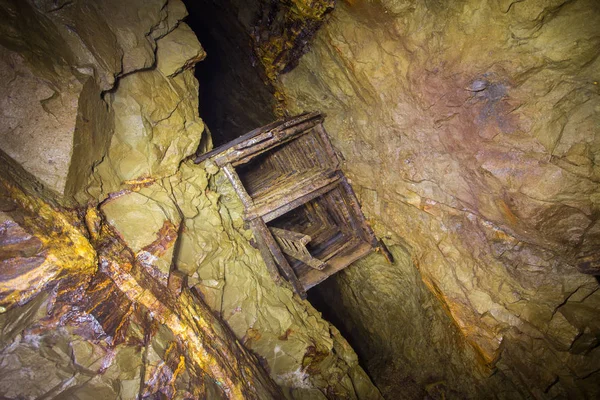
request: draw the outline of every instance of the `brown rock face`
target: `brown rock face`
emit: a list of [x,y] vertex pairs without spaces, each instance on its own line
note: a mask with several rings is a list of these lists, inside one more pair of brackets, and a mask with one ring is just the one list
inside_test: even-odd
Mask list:
[[[0,187],[5,187],[0,204],[0,398],[42,398],[307,399],[379,399],[380,393],[358,363],[357,356],[339,332],[287,286],[273,283],[258,251],[250,245],[251,233],[244,228],[240,205],[217,167],[195,165],[185,159],[211,143],[198,112],[198,82],[194,77],[193,65],[207,55],[189,27],[181,21],[186,12],[181,1],[0,1],[1,54],[7,55],[0,61],[1,87],[6,88],[0,121]],[[249,120],[269,112],[257,111]],[[66,210],[65,205],[77,205],[76,210]]]
[[[143,261],[133,253],[94,209],[89,209],[85,218],[88,231],[84,231],[76,216],[55,208],[6,180],[1,180],[0,185],[3,196],[0,232],[0,326],[2,330],[0,353],[0,391],[5,398],[35,398],[43,395],[80,397],[133,398],[161,395],[169,397],[243,399],[281,398],[283,394],[269,378],[253,356],[240,346],[232,334],[189,289],[167,290],[166,284],[149,272]],[[18,376],[24,367],[30,372],[25,376]]]
[[[600,312],[596,279],[579,271],[594,272],[600,243],[598,235],[600,134],[599,55],[600,10],[597,2],[583,0],[568,2],[490,2],[461,1],[450,4],[394,1],[340,3],[298,68],[280,78],[292,111],[320,109],[328,114],[327,126],[346,161],[345,168],[360,192],[364,208],[390,243],[405,243],[425,283],[441,303],[468,343],[477,350],[483,367],[502,372],[525,397],[598,396],[598,332],[594,322]],[[396,302],[385,303],[389,311],[410,300],[399,294]],[[391,295],[385,287],[370,294],[374,297]],[[370,357],[385,357],[384,353],[373,352]],[[403,340],[391,333],[387,340]]]
[[[6,0],[0,3],[0,50],[2,54],[0,68],[2,99],[3,118],[0,123],[0,148],[66,202],[88,200],[87,189],[88,181],[96,165],[100,163],[110,143],[114,128],[113,110],[104,97],[103,92],[113,89],[117,78],[135,71],[152,67],[156,61],[157,41],[172,31],[169,39],[164,39],[159,65],[167,76],[192,67],[204,54],[193,34],[180,20],[187,14],[180,0],[136,1],[123,8],[122,2],[110,0],[95,2],[86,1],[62,2],[41,1],[37,2]],[[176,49],[182,45],[190,50],[180,51]],[[189,116],[190,125],[195,119]]]

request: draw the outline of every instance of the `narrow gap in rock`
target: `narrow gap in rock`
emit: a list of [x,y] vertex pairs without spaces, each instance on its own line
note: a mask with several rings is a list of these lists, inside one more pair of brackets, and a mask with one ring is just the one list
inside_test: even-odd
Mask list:
[[[216,147],[232,140],[257,127],[264,125],[276,119],[273,112],[274,96],[261,78],[258,62],[254,57],[251,47],[251,38],[236,16],[236,12],[247,13],[245,9],[236,10],[227,2],[216,2],[209,0],[194,1],[184,0],[189,13],[186,20],[197,36],[207,55],[206,59],[196,65],[195,75],[200,83],[199,98],[199,112],[212,134],[214,146]],[[240,7],[249,7],[245,3]]]
[[[273,94],[261,77],[261,71],[252,49],[248,26],[253,23],[257,15],[254,2],[245,2],[237,9],[228,1],[217,3],[210,0],[193,1],[184,0],[189,13],[186,21],[194,31],[207,54],[206,59],[196,65],[196,77],[200,83],[200,97],[199,112],[211,131],[214,148],[235,139],[245,133],[275,120]],[[358,352],[361,367],[368,358],[359,342],[366,339],[349,330],[336,314],[336,304],[327,303],[318,286],[308,291],[308,299],[327,321],[334,325]]]

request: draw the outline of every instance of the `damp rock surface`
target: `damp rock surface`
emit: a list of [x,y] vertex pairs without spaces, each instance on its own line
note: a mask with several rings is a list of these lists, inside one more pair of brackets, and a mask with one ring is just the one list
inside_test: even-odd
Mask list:
[[70,2],[0,0],[1,29],[5,34],[0,40],[2,84],[9,96],[2,96],[0,175],[0,397],[12,399],[54,398],[335,399],[381,399],[381,394],[359,364],[357,356],[340,332],[285,284],[274,284],[258,251],[251,246],[252,233],[244,228],[241,205],[225,177],[212,165],[195,165],[188,159],[210,143],[209,133],[198,113],[198,82],[194,77],[193,66],[207,54],[185,22],[186,9],[179,0]]
[[[319,109],[327,114],[326,127],[346,162],[344,167],[378,233],[391,243],[404,244],[422,279],[477,357],[474,361],[461,360],[465,372],[478,365],[484,375],[496,372],[523,397],[598,397],[598,346],[582,338],[599,337],[594,321],[600,313],[597,281],[585,272],[581,257],[596,253],[600,245],[597,233],[600,188],[598,174],[600,110],[598,24],[600,13],[597,2],[580,0],[567,2],[486,2],[463,1],[451,3],[341,1],[296,69],[281,76],[282,88],[291,112]],[[384,343],[402,340],[387,330],[389,324],[413,323],[398,311],[419,300],[375,285],[369,296],[386,299],[376,311],[382,318],[356,322],[356,330],[384,332]],[[414,381],[427,374],[452,376],[454,367],[443,347],[444,340],[432,344],[439,349],[437,366],[415,365]],[[355,345],[373,361],[395,355],[401,360],[407,349],[369,346],[362,337]],[[473,386],[464,381],[460,391],[475,397],[498,377],[480,377]],[[426,333],[412,332],[416,349],[431,346]],[[365,302],[353,301],[347,306],[359,315],[367,313]],[[338,280],[340,288],[352,273],[352,268]],[[378,280],[378,270],[372,269],[368,280]],[[402,321],[390,322],[385,316],[390,314]],[[452,337],[449,329],[441,337]]]

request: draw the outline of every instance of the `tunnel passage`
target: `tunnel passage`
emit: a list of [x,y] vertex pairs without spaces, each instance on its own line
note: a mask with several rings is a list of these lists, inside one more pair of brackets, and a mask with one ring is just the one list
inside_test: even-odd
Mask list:
[[252,51],[250,36],[240,20],[252,21],[252,2],[244,2],[237,12],[230,3],[208,0],[183,0],[189,12],[186,22],[196,34],[207,55],[206,59],[196,65],[195,75],[200,83],[199,98],[199,113],[207,125],[212,135],[213,143],[215,147],[228,142],[257,127],[267,124],[275,119],[273,111],[275,101],[270,89],[263,81],[259,64]]
[[[192,1],[184,0],[189,13],[186,21],[195,33],[207,53],[206,59],[196,65],[195,75],[200,84],[200,96],[199,112],[211,131],[214,148],[221,146],[256,128],[276,120],[274,112],[275,99],[253,51],[251,39],[247,28],[256,22],[261,10],[255,8],[258,2],[247,1],[241,4],[241,8],[236,10],[231,2],[216,2],[209,0]],[[331,283],[321,290],[318,286],[307,291],[308,300],[324,317],[338,328],[359,354],[361,364],[369,359],[368,348],[359,345],[365,338],[348,328],[338,316],[329,296],[325,292],[331,291]],[[292,56],[300,58],[301,52]]]

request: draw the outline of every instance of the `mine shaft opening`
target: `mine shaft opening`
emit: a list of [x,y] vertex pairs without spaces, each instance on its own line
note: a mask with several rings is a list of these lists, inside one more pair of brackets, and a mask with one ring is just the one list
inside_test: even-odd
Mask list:
[[[189,13],[186,21],[195,33],[207,54],[206,58],[196,65],[195,75],[199,82],[199,112],[211,134],[214,148],[223,145],[256,128],[267,124],[277,119],[274,112],[275,100],[272,90],[268,85],[252,47],[252,40],[248,31],[256,21],[256,11],[252,1],[241,3],[240,8],[236,10],[232,2],[214,2],[210,0],[184,0]],[[361,344],[366,338],[360,336],[355,332],[348,330],[336,311],[339,304],[332,304],[324,291],[332,290],[332,282],[327,282],[336,278],[331,276],[323,285],[318,285],[307,291],[308,301],[332,324],[337,328],[356,351],[362,364],[369,358]]]
[[[211,133],[214,147],[217,147],[237,138],[245,133],[276,119],[273,111],[274,105],[274,98],[271,90],[262,79],[258,61],[253,53],[248,27],[252,22],[251,2],[243,2],[238,10],[234,8],[233,3],[208,0],[183,0],[189,12],[186,22],[193,30],[207,54],[205,59],[196,65],[195,75],[199,82],[199,113]],[[247,21],[247,26],[243,25],[241,21]]]

